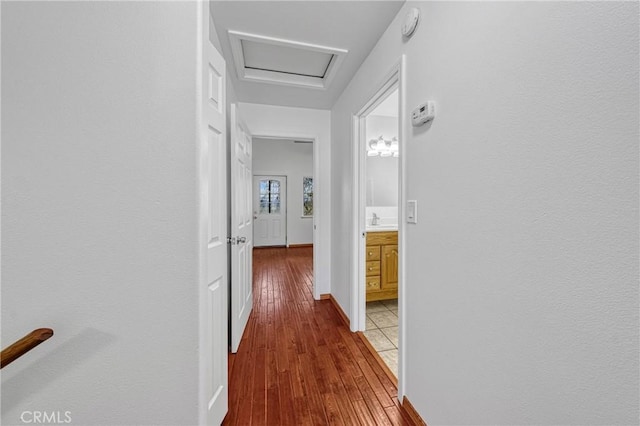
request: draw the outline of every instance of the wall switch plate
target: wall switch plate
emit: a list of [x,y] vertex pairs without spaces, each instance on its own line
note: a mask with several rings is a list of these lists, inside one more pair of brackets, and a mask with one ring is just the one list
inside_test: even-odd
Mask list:
[[417,224],[417,200],[407,200],[407,210],[406,217],[407,223],[410,223]]

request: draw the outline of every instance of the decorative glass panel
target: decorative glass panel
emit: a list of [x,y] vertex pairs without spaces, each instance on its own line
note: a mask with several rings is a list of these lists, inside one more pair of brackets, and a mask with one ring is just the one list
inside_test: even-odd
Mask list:
[[259,208],[260,214],[280,214],[281,205],[280,194],[280,180],[261,180],[259,183],[259,198],[260,204]]
[[268,214],[269,212],[269,208],[268,203],[269,202],[264,199],[261,199],[260,202],[260,214]]
[[272,192],[270,196],[270,209],[271,209],[270,213],[277,214],[281,213],[280,212],[280,194],[278,193],[274,193]]
[[259,197],[260,203],[259,208],[260,214],[269,214],[269,180],[260,180],[259,185]]
[[303,177],[303,216],[313,216],[313,177]]

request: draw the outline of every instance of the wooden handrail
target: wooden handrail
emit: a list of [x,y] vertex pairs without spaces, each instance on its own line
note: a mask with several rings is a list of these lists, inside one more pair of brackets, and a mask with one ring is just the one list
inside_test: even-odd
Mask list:
[[43,342],[48,339],[54,334],[52,329],[46,328],[41,328],[33,331],[3,350],[2,351],[0,357],[0,368],[4,368],[4,367],[23,355]]

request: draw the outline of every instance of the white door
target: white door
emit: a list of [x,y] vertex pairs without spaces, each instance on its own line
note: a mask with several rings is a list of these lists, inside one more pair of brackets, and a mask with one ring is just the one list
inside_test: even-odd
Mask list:
[[237,105],[231,104],[231,131],[231,235],[231,351],[236,353],[252,309],[252,265],[253,235],[253,219],[251,213],[252,144],[252,138],[240,115]]
[[201,343],[200,358],[200,424],[220,425],[228,409],[228,334],[227,227],[227,177],[225,63],[223,58],[209,41],[209,1],[204,1],[199,8],[200,35],[198,39],[201,51],[198,77],[200,102],[198,111],[199,135],[199,197],[200,209],[199,234],[200,256],[200,339]]
[[286,245],[286,205],[286,176],[254,176],[253,192],[254,196],[254,243],[256,247],[265,246],[282,246]]

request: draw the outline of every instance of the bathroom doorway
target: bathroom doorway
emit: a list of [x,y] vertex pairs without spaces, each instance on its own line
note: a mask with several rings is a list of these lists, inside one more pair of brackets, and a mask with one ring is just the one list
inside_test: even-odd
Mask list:
[[399,398],[403,397],[402,386],[402,263],[402,208],[402,172],[403,154],[402,125],[403,119],[401,73],[401,61],[391,72],[354,119],[354,138],[357,142],[354,155],[354,185],[358,190],[354,216],[358,233],[354,241],[354,258],[356,262],[354,274],[355,287],[352,291],[356,328],[368,342],[371,350],[377,353],[379,359],[398,382]]
[[376,107],[365,118],[366,157],[364,161],[365,187],[365,317],[365,327],[364,334],[378,354],[397,378],[398,350],[398,219],[399,188],[398,179],[399,164],[398,115],[398,92],[397,87]]

